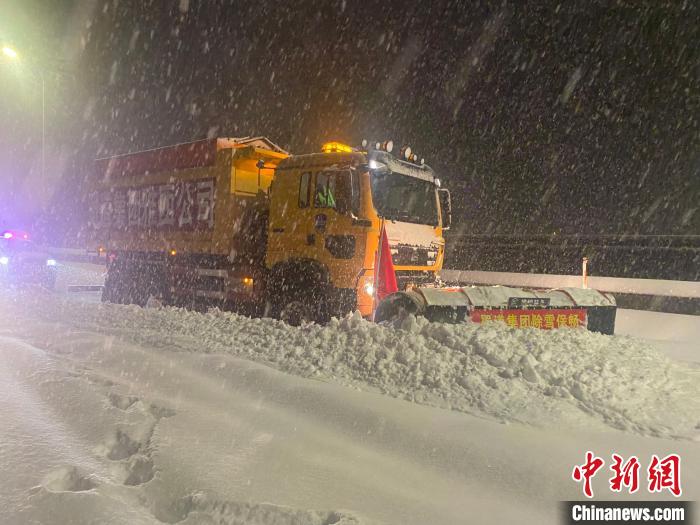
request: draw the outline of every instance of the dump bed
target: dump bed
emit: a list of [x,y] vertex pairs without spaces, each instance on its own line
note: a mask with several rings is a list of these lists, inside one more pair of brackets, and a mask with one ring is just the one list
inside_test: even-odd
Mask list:
[[90,225],[93,250],[119,252],[166,253],[238,256],[248,251],[251,243],[264,241],[264,229],[260,231],[262,218],[268,211],[267,195],[276,164],[289,155],[265,137],[237,139],[225,138],[210,139],[96,160],[96,171],[89,190],[91,216]]

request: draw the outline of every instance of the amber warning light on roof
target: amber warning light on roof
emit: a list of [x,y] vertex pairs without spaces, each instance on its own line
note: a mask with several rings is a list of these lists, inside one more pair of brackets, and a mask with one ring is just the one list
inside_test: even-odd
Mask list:
[[353,151],[352,147],[342,143],[333,141],[335,142],[327,142],[322,145],[322,153],[335,153],[340,152],[349,153]]

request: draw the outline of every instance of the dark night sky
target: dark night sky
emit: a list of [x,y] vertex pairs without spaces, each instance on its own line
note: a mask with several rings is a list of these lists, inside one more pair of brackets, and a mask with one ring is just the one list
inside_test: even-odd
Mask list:
[[[61,132],[51,142],[64,148],[63,182],[53,198],[60,217],[77,208],[69,195],[87,171],[87,159],[216,135],[264,134],[295,152],[317,151],[322,141],[336,138],[357,144],[363,137],[409,144],[433,166],[452,189],[456,205],[455,219],[469,233],[605,233],[700,234],[700,65],[700,16],[693,2],[485,2],[301,1],[291,2],[88,0],[57,3],[48,16],[59,20],[82,13],[81,25],[63,24],[63,40],[83,36],[70,66],[77,72],[71,88],[53,94]],[[0,131],[0,145],[17,157],[17,142],[7,141],[7,130]],[[5,108],[8,119],[19,126],[21,112]]]

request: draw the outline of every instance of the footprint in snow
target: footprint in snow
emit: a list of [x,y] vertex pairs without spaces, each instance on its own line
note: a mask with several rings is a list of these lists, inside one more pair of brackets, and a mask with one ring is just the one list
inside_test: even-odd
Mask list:
[[133,396],[123,395],[112,392],[113,393],[109,393],[108,398],[111,405],[123,411],[127,410],[138,401],[139,401],[139,397]]
[[112,392],[108,394],[108,398],[111,405],[123,411],[126,411],[136,404],[139,403],[141,410],[149,414],[157,420],[174,416],[177,413],[173,409],[160,405],[154,403],[146,404],[138,396],[125,395]]
[[71,466],[66,466],[53,471],[46,475],[42,483],[45,488],[52,492],[81,492],[90,490],[98,486],[92,477],[81,472],[77,467]]
[[121,460],[129,458],[141,450],[145,446],[142,442],[134,438],[125,431],[118,429],[101,445],[94,452],[111,460]]
[[151,403],[148,409],[150,413],[154,418],[158,420],[162,418],[168,418],[173,416],[177,413],[173,409]]
[[131,456],[128,461],[124,463],[123,484],[129,486],[136,486],[144,484],[153,479],[155,472],[154,464],[152,458],[146,455],[136,454],[138,455]]

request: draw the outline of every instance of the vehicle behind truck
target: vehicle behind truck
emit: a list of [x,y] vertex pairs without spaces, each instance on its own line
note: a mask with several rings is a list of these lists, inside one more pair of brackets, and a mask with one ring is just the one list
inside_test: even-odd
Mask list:
[[163,304],[191,307],[214,305],[252,315],[277,317],[296,325],[304,321],[322,321],[358,309],[365,316],[371,315],[374,300],[373,279],[374,261],[382,223],[386,229],[400,288],[433,283],[442,265],[444,250],[443,230],[448,226],[449,209],[442,210],[441,202],[449,203],[449,192],[441,189],[432,169],[404,150],[402,160],[392,155],[386,144],[355,149],[339,143],[326,143],[318,154],[291,155],[265,137],[232,139],[217,138],[98,160],[94,185],[90,188],[92,249],[106,257],[108,270],[103,295],[104,301],[145,305],[152,298]]

